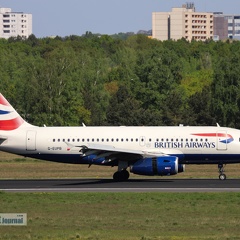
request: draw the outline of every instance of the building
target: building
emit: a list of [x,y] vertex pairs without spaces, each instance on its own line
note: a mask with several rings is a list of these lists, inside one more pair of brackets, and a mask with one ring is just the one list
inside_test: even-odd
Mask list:
[[176,40],[184,38],[190,41],[193,39],[196,40],[201,40],[203,41],[207,39],[212,39],[214,34],[213,31],[213,13],[200,12],[196,12],[195,7],[193,3],[188,3],[183,5],[179,8],[172,8],[172,12],[152,12],[152,34],[153,38],[160,40],[169,40],[171,39]]
[[220,40],[224,40],[228,38],[228,21],[223,15],[223,13],[219,12],[215,12],[214,15],[214,35],[213,39],[216,41]]
[[0,38],[4,38],[8,39],[10,37],[14,37],[19,36],[24,38],[28,38],[32,33],[32,14],[28,14],[21,12],[13,12],[12,13],[11,8],[0,8]]
[[217,12],[215,13],[214,14],[214,34],[216,38],[219,38],[219,40],[222,40],[230,38],[231,39],[236,39],[240,40],[240,15],[234,15],[224,14],[221,12]]

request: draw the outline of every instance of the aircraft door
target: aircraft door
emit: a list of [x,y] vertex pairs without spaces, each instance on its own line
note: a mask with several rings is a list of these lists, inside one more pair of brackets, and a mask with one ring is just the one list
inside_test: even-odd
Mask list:
[[226,131],[218,131],[216,135],[216,144],[217,150],[227,150],[228,136]]
[[139,141],[140,146],[145,146],[146,139],[145,136],[140,136]]
[[27,131],[26,142],[26,150],[31,151],[35,151],[36,149],[36,131]]

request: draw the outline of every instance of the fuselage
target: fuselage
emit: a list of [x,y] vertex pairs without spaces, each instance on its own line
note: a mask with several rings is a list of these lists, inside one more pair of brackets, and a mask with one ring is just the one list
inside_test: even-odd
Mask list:
[[[30,126],[23,128],[19,128],[13,131],[7,131],[7,138],[0,146],[0,150],[17,154],[24,156],[53,161],[60,162],[86,164],[92,163],[94,157],[94,153],[87,156],[79,154],[82,147],[91,144],[119,149],[126,149],[126,151],[140,151],[155,155],[165,154],[179,157],[179,163],[192,164],[211,164],[240,163],[240,131],[236,129],[220,127],[188,127],[184,126],[168,127],[83,127],[38,127]],[[0,136],[6,136],[6,131],[0,131]],[[96,161],[95,164],[101,164],[101,162]]]

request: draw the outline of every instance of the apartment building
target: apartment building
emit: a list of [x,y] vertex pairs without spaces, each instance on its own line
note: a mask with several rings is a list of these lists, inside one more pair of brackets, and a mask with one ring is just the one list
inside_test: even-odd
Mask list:
[[232,39],[236,39],[240,40],[240,15],[223,14],[222,12],[215,12],[214,15],[214,32],[215,38],[219,39],[220,40],[224,40],[229,38]]
[[28,38],[32,33],[32,14],[28,14],[21,12],[13,12],[12,13],[11,8],[0,8],[0,38],[4,38],[8,39],[9,37],[13,37],[20,36],[24,38]]
[[213,31],[213,13],[200,12],[196,12],[195,7],[193,3],[188,3],[183,5],[179,8],[172,8],[172,12],[152,12],[152,37],[161,40],[169,40],[171,39],[176,40],[184,38],[190,41],[193,39],[196,40],[201,40],[203,41],[207,39],[212,39],[214,34]]

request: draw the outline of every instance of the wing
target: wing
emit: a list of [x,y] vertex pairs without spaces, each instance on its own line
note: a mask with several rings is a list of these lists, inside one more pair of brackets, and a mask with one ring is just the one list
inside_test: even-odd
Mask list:
[[98,161],[102,164],[113,165],[118,161],[123,161],[134,162],[140,159],[145,158],[174,155],[174,156],[178,155],[183,155],[183,154],[180,150],[174,149],[150,149],[136,150],[123,148],[119,148],[111,145],[106,145],[90,143],[86,144],[87,145],[76,146],[66,143],[68,146],[69,150],[78,148],[81,155],[81,156],[85,157],[90,156],[94,156],[93,160],[92,158],[93,163]]

